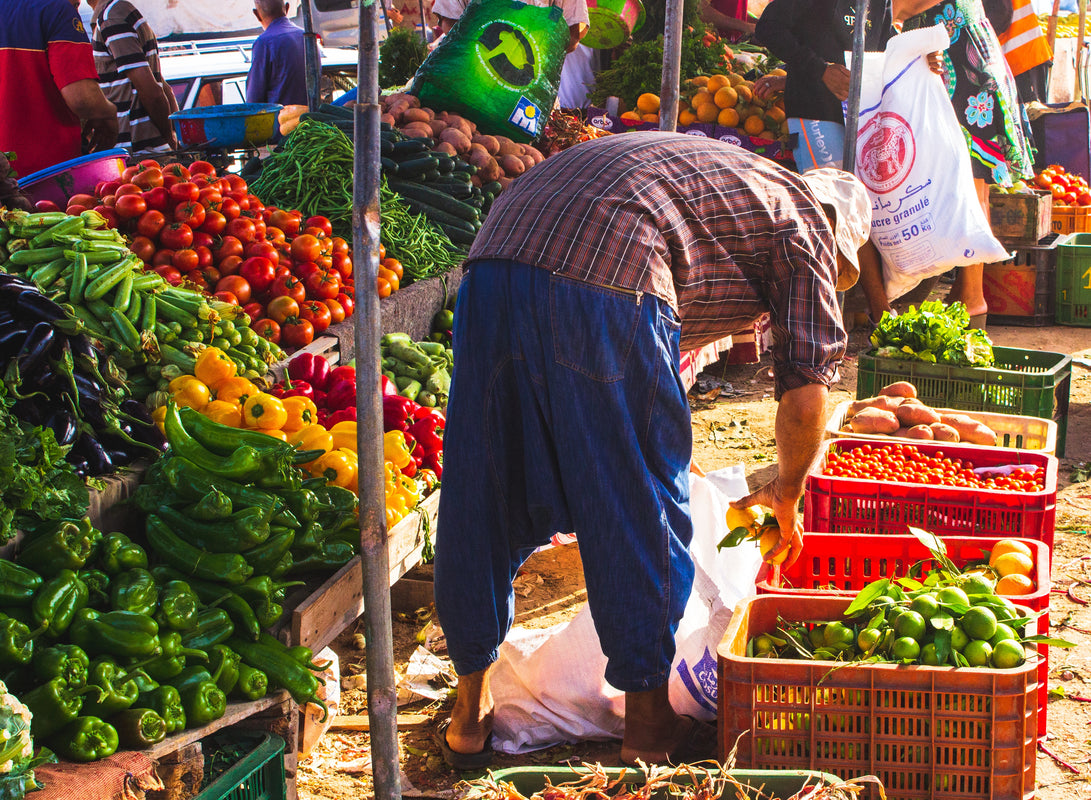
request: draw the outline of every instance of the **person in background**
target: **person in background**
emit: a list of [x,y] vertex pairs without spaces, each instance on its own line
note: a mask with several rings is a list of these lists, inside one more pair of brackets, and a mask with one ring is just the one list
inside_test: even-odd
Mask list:
[[0,109],[0,151],[16,152],[15,169],[23,176],[80,156],[84,150],[95,151],[114,147],[118,134],[117,109],[105,96],[99,86],[90,42],[76,8],[79,0],[0,0]]
[[789,564],[802,549],[802,521],[797,508],[807,472],[822,447],[827,395],[848,344],[836,295],[856,280],[855,253],[870,231],[871,205],[864,186],[849,173],[827,169],[797,176],[772,161],[715,139],[661,131],[595,139],[557,153],[519,179],[496,201],[469,254],[455,317],[456,372],[451,386],[440,513],[446,534],[435,560],[435,604],[459,683],[451,719],[439,725],[435,740],[447,763],[460,770],[487,766],[494,710],[488,672],[514,618],[512,580],[521,563],[558,530],[578,535],[588,601],[607,663],[604,679],[625,693],[622,762],[691,763],[715,754],[715,727],[676,713],[669,700],[668,677],[675,652],[674,637],[694,579],[689,481],[693,436],[685,386],[680,375],[681,353],[751,327],[758,316],[772,314],[778,476],[733,506],[765,505],[775,512]]
[[[586,0],[562,0],[558,3],[554,3],[549,0],[529,0],[529,5],[542,6],[558,5],[561,9],[565,20],[569,24],[570,36],[567,52],[571,54],[590,28]],[[435,0],[432,7],[432,12],[438,19],[438,28],[441,34],[446,35],[469,4],[469,0]]]
[[116,105],[119,125],[118,143],[135,152],[145,151],[160,152],[177,149],[178,144],[168,115],[178,110],[176,98],[161,74],[157,40],[150,26],[139,11],[127,0],[87,0],[93,9],[92,26],[94,55],[100,83],[106,96]]
[[247,79],[246,99],[248,103],[274,103],[282,105],[308,105],[305,57],[305,32],[288,18],[289,3],[278,0],[254,0],[254,13],[264,29],[254,42],[252,53],[252,62]]
[[1025,103],[1033,101],[1047,102],[1047,87],[1049,74],[1053,59],[1053,53],[1037,19],[1031,0],[1012,0],[1013,13],[1010,25],[1004,31],[997,30],[998,39],[1017,86],[1019,98]]

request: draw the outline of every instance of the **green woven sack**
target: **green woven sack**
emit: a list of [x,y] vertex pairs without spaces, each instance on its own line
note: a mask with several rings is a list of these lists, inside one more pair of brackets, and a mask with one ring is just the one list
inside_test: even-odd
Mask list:
[[419,98],[422,106],[457,113],[475,122],[482,133],[506,136],[516,141],[529,142],[540,134],[555,101],[569,37],[569,29],[559,8],[534,6],[513,0],[473,0],[443,40],[428,56],[415,75],[410,92]]

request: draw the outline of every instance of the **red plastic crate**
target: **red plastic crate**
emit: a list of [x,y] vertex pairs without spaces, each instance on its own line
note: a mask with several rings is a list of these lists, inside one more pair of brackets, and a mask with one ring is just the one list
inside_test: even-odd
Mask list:
[[[1040,452],[1003,448],[970,448],[948,443],[915,442],[911,445],[930,455],[939,451],[948,456],[972,461],[977,467],[1022,464],[1045,468],[1045,489],[1037,492],[1014,492],[849,478],[822,475],[825,456],[812,470],[806,481],[804,516],[804,528],[809,531],[841,533],[906,534],[909,526],[921,528],[941,536],[982,536],[1026,538],[1044,542],[1052,554],[1054,532],[1058,461],[1055,457]],[[851,450],[865,445],[876,446],[875,441],[840,437],[828,444],[841,450]]]
[[[921,564],[921,570],[914,577],[924,575],[933,568],[931,552],[913,535],[874,536],[858,534],[805,533],[803,554],[794,564],[785,569],[778,565],[771,566],[765,577],[756,583],[757,594],[777,593],[796,596],[811,595],[852,597],[869,583],[880,578],[898,578],[906,576],[914,565]],[[1048,547],[1041,541],[1019,539],[1032,550],[1036,568],[1034,577],[1036,588],[1031,594],[1009,597],[1012,602],[1037,614],[1037,632],[1046,636],[1049,632],[1049,602],[1051,587]],[[1002,537],[942,537],[949,557],[959,568],[980,560]],[[1038,700],[1038,734],[1040,738],[1046,735],[1048,695],[1048,647],[1040,644],[1038,668],[1039,695]]]
[[851,600],[843,597],[768,595],[745,598],[736,608],[718,651],[719,679],[720,759],[725,759],[737,740],[736,764],[739,768],[808,769],[827,771],[846,779],[872,773],[882,779],[889,800],[1029,800],[1034,797],[1037,735],[1037,666],[1030,662],[1010,670],[863,663],[858,664],[746,657],[748,639],[775,630],[779,622],[831,621],[841,619]]

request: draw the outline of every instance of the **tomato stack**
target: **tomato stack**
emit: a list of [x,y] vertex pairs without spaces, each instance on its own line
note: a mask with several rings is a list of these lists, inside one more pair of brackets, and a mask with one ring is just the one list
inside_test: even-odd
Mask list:
[[289,349],[306,345],[330,326],[344,320],[354,309],[353,271],[349,243],[333,235],[330,220],[319,216],[304,219],[300,212],[265,206],[240,176],[228,173],[218,176],[213,165],[205,161],[161,165],[150,158],[126,169],[120,180],[99,183],[94,194],[76,195],[69,202],[68,211],[73,214],[94,207],[114,226],[130,236],[133,253],[172,284],[191,283],[225,301],[240,305],[253,321],[252,326],[260,335]]
[[1035,183],[1039,188],[1051,191],[1054,205],[1066,206],[1091,206],[1091,188],[1086,180],[1082,176],[1066,172],[1063,166],[1054,164],[1049,166],[1035,177]]

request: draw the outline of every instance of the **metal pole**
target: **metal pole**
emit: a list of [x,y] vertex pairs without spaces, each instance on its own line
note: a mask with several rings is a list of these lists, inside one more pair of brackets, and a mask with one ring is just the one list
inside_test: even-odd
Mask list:
[[680,77],[680,67],[684,4],[683,0],[667,0],[665,13],[662,76],[660,96],[659,130],[672,132],[676,130],[679,107]]
[[1075,63],[1076,67],[1075,72],[1074,91],[1072,101],[1077,102],[1084,100],[1083,71],[1083,64],[1084,39],[1086,30],[1087,0],[1078,0],[1078,12],[1079,10]]
[[418,0],[419,10],[421,17],[421,34],[423,43],[427,46],[428,42],[427,31],[427,24],[425,8],[423,0]]
[[[379,362],[380,313],[377,293],[361,290],[353,317],[356,360],[360,513],[360,553],[362,561],[368,710],[375,799],[394,800],[401,797],[396,715],[397,705],[393,650],[389,577],[390,573],[383,484],[384,464],[381,445],[383,430],[379,390],[380,381]],[[353,251],[361,287],[372,287],[377,279],[380,223],[380,115],[378,73],[377,0],[361,0],[359,10],[358,96],[354,108]]]
[[850,78],[850,88],[847,107],[842,168],[848,172],[854,172],[863,67],[869,0],[857,0],[852,55],[852,66]]
[[386,3],[386,0],[380,0],[382,8],[384,22],[387,33],[389,34],[392,29],[392,25]]
[[305,46],[304,50],[306,87],[309,109],[314,112],[320,104],[321,76],[320,58],[317,41],[317,35],[314,30],[313,19],[311,4],[313,0],[303,0],[302,5],[302,11],[305,37],[304,38]]

